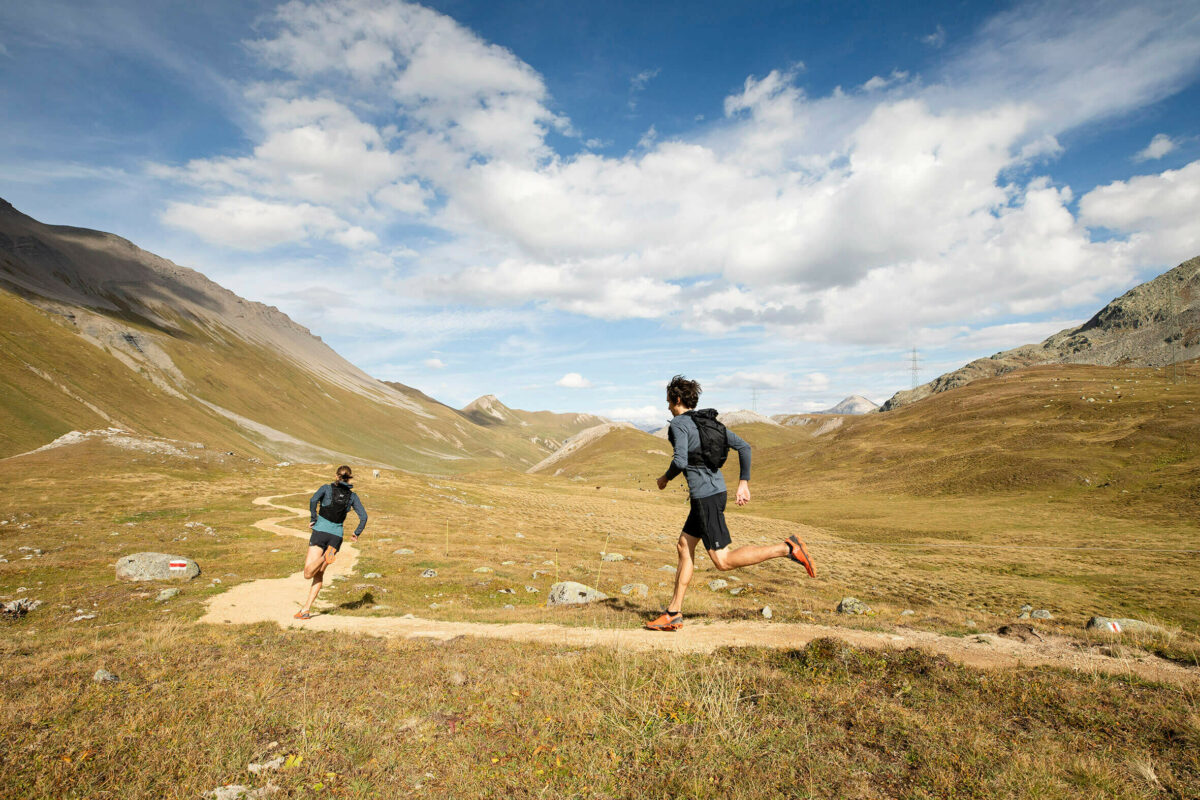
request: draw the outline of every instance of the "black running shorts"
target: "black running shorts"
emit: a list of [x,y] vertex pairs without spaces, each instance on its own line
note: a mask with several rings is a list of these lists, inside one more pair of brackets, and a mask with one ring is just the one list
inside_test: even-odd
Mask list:
[[324,548],[331,546],[338,552],[342,544],[343,537],[327,533],[314,530],[310,537],[309,546],[318,546]]
[[710,551],[720,550],[730,545],[731,537],[724,516],[727,497],[726,491],[718,494],[690,501],[690,512],[683,527],[683,533],[702,540],[706,549]]

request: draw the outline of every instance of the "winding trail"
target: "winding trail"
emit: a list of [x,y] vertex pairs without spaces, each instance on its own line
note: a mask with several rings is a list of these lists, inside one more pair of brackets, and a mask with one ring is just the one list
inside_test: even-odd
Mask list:
[[[249,624],[272,621],[284,628],[348,632],[387,638],[427,638],[446,641],[463,635],[571,647],[608,647],[635,651],[710,652],[725,646],[798,648],[817,638],[835,638],[857,647],[877,649],[915,647],[945,656],[960,664],[981,668],[996,668],[1046,665],[1087,673],[1130,674],[1149,680],[1176,683],[1200,683],[1200,672],[1151,655],[1140,658],[1115,658],[1098,653],[1071,638],[1045,633],[1041,642],[1026,642],[994,635],[957,637],[900,627],[885,633],[822,625],[755,621],[697,623],[692,621],[679,633],[657,633],[638,629],[616,629],[566,626],[547,623],[519,623],[505,624],[441,621],[416,617],[364,617],[322,613],[305,622],[293,619],[309,583],[299,571],[285,578],[256,580],[240,584],[211,599],[201,622],[212,624]],[[278,495],[255,498],[254,504],[289,512],[255,522],[255,527],[277,535],[307,539],[309,532],[281,526],[281,522],[306,518],[309,512],[275,503]],[[353,573],[359,551],[347,542],[327,574],[348,576]]]

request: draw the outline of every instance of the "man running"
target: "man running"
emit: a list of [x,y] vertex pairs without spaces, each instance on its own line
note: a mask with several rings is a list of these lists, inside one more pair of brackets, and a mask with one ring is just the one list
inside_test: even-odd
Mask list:
[[367,515],[357,495],[351,490],[352,470],[348,465],[338,466],[336,481],[321,487],[310,499],[311,535],[303,573],[305,578],[312,581],[307,601],[301,610],[293,616],[297,619],[310,619],[312,607],[323,585],[324,570],[334,561],[343,541],[343,523],[349,510],[353,509],[358,516],[359,522],[352,536],[352,543],[357,541],[367,522]]
[[[724,515],[727,497],[726,485],[718,463],[715,469],[705,462],[704,451],[708,451],[710,460],[718,451],[720,463],[730,448],[738,451],[740,474],[735,500],[737,506],[745,506],[750,500],[749,482],[751,461],[751,447],[741,437],[716,421],[716,410],[695,411],[701,391],[699,383],[676,374],[667,386],[667,403],[673,417],[668,431],[674,450],[673,459],[666,472],[657,479],[658,489],[663,490],[671,480],[682,472],[689,484],[690,511],[677,543],[679,559],[674,594],[666,610],[645,626],[648,630],[675,631],[682,626],[682,603],[694,569],[694,553],[697,542],[703,540],[711,561],[718,570],[725,571],[760,563],[767,560],[786,556],[805,567],[809,577],[815,577],[815,571],[804,544],[796,535],[776,545],[746,546],[730,550],[731,539]],[[701,424],[706,430],[705,437],[719,437],[723,431],[724,441],[707,440],[708,448],[702,447]]]

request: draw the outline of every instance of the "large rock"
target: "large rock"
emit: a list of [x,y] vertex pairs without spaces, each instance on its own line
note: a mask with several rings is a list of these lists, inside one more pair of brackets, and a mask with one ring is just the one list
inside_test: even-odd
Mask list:
[[1144,633],[1157,634],[1166,632],[1163,628],[1140,620],[1128,618],[1110,618],[1099,616],[1094,616],[1086,623],[1086,630],[1107,633]]
[[609,599],[607,595],[593,588],[574,581],[564,581],[555,584],[551,587],[547,602],[548,606],[583,604]]
[[123,557],[116,564],[116,577],[121,580],[136,581],[190,580],[198,576],[201,572],[199,565],[194,561],[186,557],[152,552],[142,552]]
[[837,613],[844,614],[864,614],[869,613],[871,609],[866,604],[854,597],[845,597],[839,603],[836,609]]

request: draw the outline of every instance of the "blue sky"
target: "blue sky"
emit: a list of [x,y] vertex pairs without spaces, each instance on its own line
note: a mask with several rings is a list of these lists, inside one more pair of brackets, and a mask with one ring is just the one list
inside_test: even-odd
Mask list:
[[405,382],[456,406],[489,392],[515,407],[593,412],[648,423],[665,417],[661,386],[677,371],[702,381],[705,405],[778,413],[821,409],[854,392],[880,402],[909,383],[908,352],[920,348],[924,378],[1081,321],[1122,291],[1200,252],[1200,7],[1193,3],[791,3],[384,2],[65,2],[0,5],[0,196],[42,221],[110,230],[259,301],[278,306],[376,377]]

